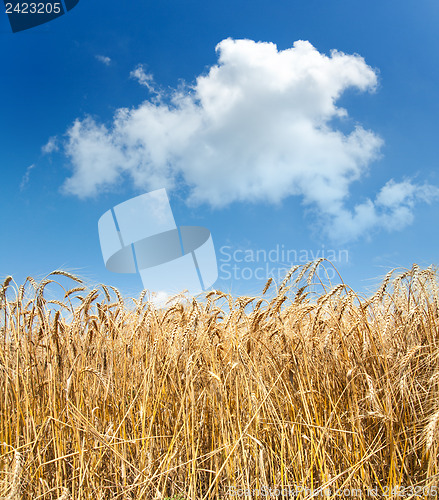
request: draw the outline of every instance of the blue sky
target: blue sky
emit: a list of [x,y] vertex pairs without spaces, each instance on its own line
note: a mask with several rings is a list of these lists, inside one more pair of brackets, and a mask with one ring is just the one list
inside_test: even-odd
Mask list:
[[[1,225],[0,276],[12,275],[19,284],[29,275],[40,278],[58,267],[73,270],[90,281],[115,285],[127,294],[138,295],[142,287],[139,276],[112,274],[104,268],[96,224],[102,213],[133,196],[167,186],[177,225],[200,225],[210,228],[217,253],[220,277],[214,287],[237,293],[259,293],[265,282],[264,268],[276,273],[291,263],[277,258],[277,248],[303,260],[333,250],[339,261],[334,263],[347,283],[363,292],[392,267],[438,264],[438,239],[435,229],[439,205],[438,153],[439,79],[438,2],[422,0],[418,2],[340,1],[189,1],[125,2],[81,0],[71,12],[45,25],[13,34],[5,14],[0,16],[2,117],[1,125]],[[246,254],[248,258],[272,251],[266,262],[239,262]],[[230,278],[232,263],[238,268]]]

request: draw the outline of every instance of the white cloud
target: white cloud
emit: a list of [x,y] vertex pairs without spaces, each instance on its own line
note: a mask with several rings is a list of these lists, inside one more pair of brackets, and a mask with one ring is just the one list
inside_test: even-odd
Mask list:
[[20,185],[20,191],[23,191],[26,187],[29,182],[30,178],[30,174],[31,170],[35,168],[35,164],[31,164],[31,165],[27,167],[26,171],[22,178]]
[[325,226],[327,233],[340,239],[351,239],[374,227],[393,227],[391,220],[399,220],[404,216],[412,217],[414,203],[432,198],[433,187],[424,186],[422,192],[412,183],[387,183],[374,202],[369,200],[357,206],[351,211],[346,208],[350,185],[366,173],[371,162],[378,158],[383,141],[374,133],[358,125],[349,133],[343,133],[337,126],[337,120],[346,120],[347,110],[337,106],[338,99],[347,88],[373,92],[377,85],[377,73],[358,55],[349,55],[333,50],[329,56],[319,53],[308,41],[297,41],[292,48],[280,51],[271,43],[226,39],[217,46],[218,64],[211,67],[207,74],[199,76],[191,87],[186,85],[166,97],[155,90],[152,77],[140,65],[129,75],[160,96],[155,100],[146,101],[132,109],[118,109],[110,126],[106,126],[88,118],[76,121],[68,131],[67,154],[71,160],[73,172],[64,185],[65,191],[83,198],[115,186],[127,175],[136,187],[147,190],[184,184],[190,188],[189,203],[208,203],[216,208],[241,201],[278,203],[292,195],[300,196],[307,207],[312,209]]
[[152,74],[147,74],[144,69],[143,65],[139,64],[134,70],[130,72],[130,77],[136,79],[137,79],[140,84],[149,88],[153,79],[153,78]]
[[81,198],[96,194],[98,189],[103,190],[110,186],[114,186],[120,179],[120,175],[123,168],[124,154],[120,149],[120,145],[115,145],[107,128],[103,125],[98,125],[90,118],[81,121],[77,119],[68,132],[68,142],[65,147],[65,151],[75,167],[74,175],[65,182],[65,190]]
[[41,148],[43,154],[50,154],[55,151],[59,151],[58,140],[57,138],[58,137],[54,136],[49,138],[48,142]]
[[149,292],[148,297],[148,302],[152,304],[155,308],[159,309],[164,308],[168,308],[172,306],[180,303],[184,303],[188,301],[188,297],[187,292],[182,292],[178,294],[172,295],[165,291],[158,291],[156,292]]
[[325,216],[328,222],[327,231],[333,239],[342,243],[350,240],[354,240],[375,229],[384,229],[388,231],[395,231],[402,230],[414,221],[414,207],[418,202],[430,203],[439,199],[439,188],[427,184],[418,185],[409,180],[397,183],[392,178],[381,189],[373,202],[369,199],[362,203],[355,206],[352,213],[341,205]]
[[140,85],[147,87],[151,93],[156,95],[156,98],[154,102],[159,103],[163,95],[161,91],[157,89],[154,80],[153,75],[145,72],[145,67],[140,63],[134,70],[130,72],[130,78],[136,79]]
[[96,59],[104,64],[104,65],[109,66],[111,63],[111,58],[107,56],[99,55],[95,55]]
[[398,183],[397,184],[392,178],[381,190],[376,199],[377,205],[385,207],[393,208],[402,204],[406,204],[412,208],[414,204],[418,199],[419,200],[429,203],[437,197],[438,189],[427,184],[421,185],[415,185],[409,180]]

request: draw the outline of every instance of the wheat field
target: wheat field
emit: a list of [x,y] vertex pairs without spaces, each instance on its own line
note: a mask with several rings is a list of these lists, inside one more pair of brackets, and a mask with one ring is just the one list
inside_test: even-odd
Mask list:
[[[39,283],[29,277],[20,287],[9,276],[2,285],[0,297],[0,497],[6,499],[151,499],[282,498],[424,498],[437,496],[439,472],[438,455],[439,403],[439,292],[434,268],[398,270],[388,273],[376,293],[362,298],[341,281],[329,289],[318,281],[316,269],[331,264],[322,259],[292,268],[282,284],[268,282],[258,297],[234,297],[215,289],[197,300],[178,297],[165,308],[156,308],[145,292],[128,303],[116,289],[102,285],[89,290],[78,277],[57,270]],[[62,300],[49,300],[47,290],[59,286],[60,279],[70,282]]]

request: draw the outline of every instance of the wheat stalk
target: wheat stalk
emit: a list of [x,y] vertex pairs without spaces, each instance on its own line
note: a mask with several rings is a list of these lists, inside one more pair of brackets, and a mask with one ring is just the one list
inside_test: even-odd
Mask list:
[[14,467],[11,484],[11,488],[6,500],[20,500],[21,496],[20,493],[22,477],[22,455],[15,449],[14,456]]

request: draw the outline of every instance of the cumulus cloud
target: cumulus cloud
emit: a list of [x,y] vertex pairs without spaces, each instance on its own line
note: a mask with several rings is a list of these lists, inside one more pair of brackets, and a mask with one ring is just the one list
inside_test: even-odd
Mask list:
[[100,55],[96,55],[95,58],[102,63],[107,66],[109,66],[111,63],[111,58],[107,56]]
[[328,222],[327,233],[335,240],[342,243],[350,240],[354,240],[365,234],[369,234],[373,230],[381,228],[389,231],[402,230],[414,221],[414,208],[416,204],[421,202],[429,204],[439,199],[439,188],[428,184],[418,185],[409,180],[396,183],[392,178],[380,190],[374,201],[369,199],[355,206],[352,212],[341,206],[336,207],[325,215]]
[[[346,206],[351,183],[358,180],[366,173],[371,162],[378,158],[383,141],[378,135],[356,124],[349,133],[342,132],[337,124],[348,117],[348,111],[337,105],[337,101],[347,88],[373,92],[377,85],[377,73],[358,55],[350,55],[334,50],[328,55],[320,53],[308,41],[298,41],[289,49],[279,51],[274,43],[226,39],[217,45],[218,62],[191,84],[129,109],[118,109],[111,124],[102,124],[89,117],[76,120],[67,132],[66,153],[71,160],[72,174],[64,184],[65,192],[84,198],[114,187],[126,177],[130,177],[135,187],[147,190],[185,185],[189,188],[189,203],[222,207],[234,202],[264,202],[279,203],[289,196],[300,196],[305,206],[313,210],[329,234],[341,239],[357,238],[364,230],[377,226],[391,228],[393,219],[412,214],[415,202],[433,198],[434,189],[426,187],[422,192],[411,182],[387,184],[372,203],[371,199],[348,210]],[[139,66],[129,75],[151,90],[155,91],[152,75],[146,73],[143,66]]]

